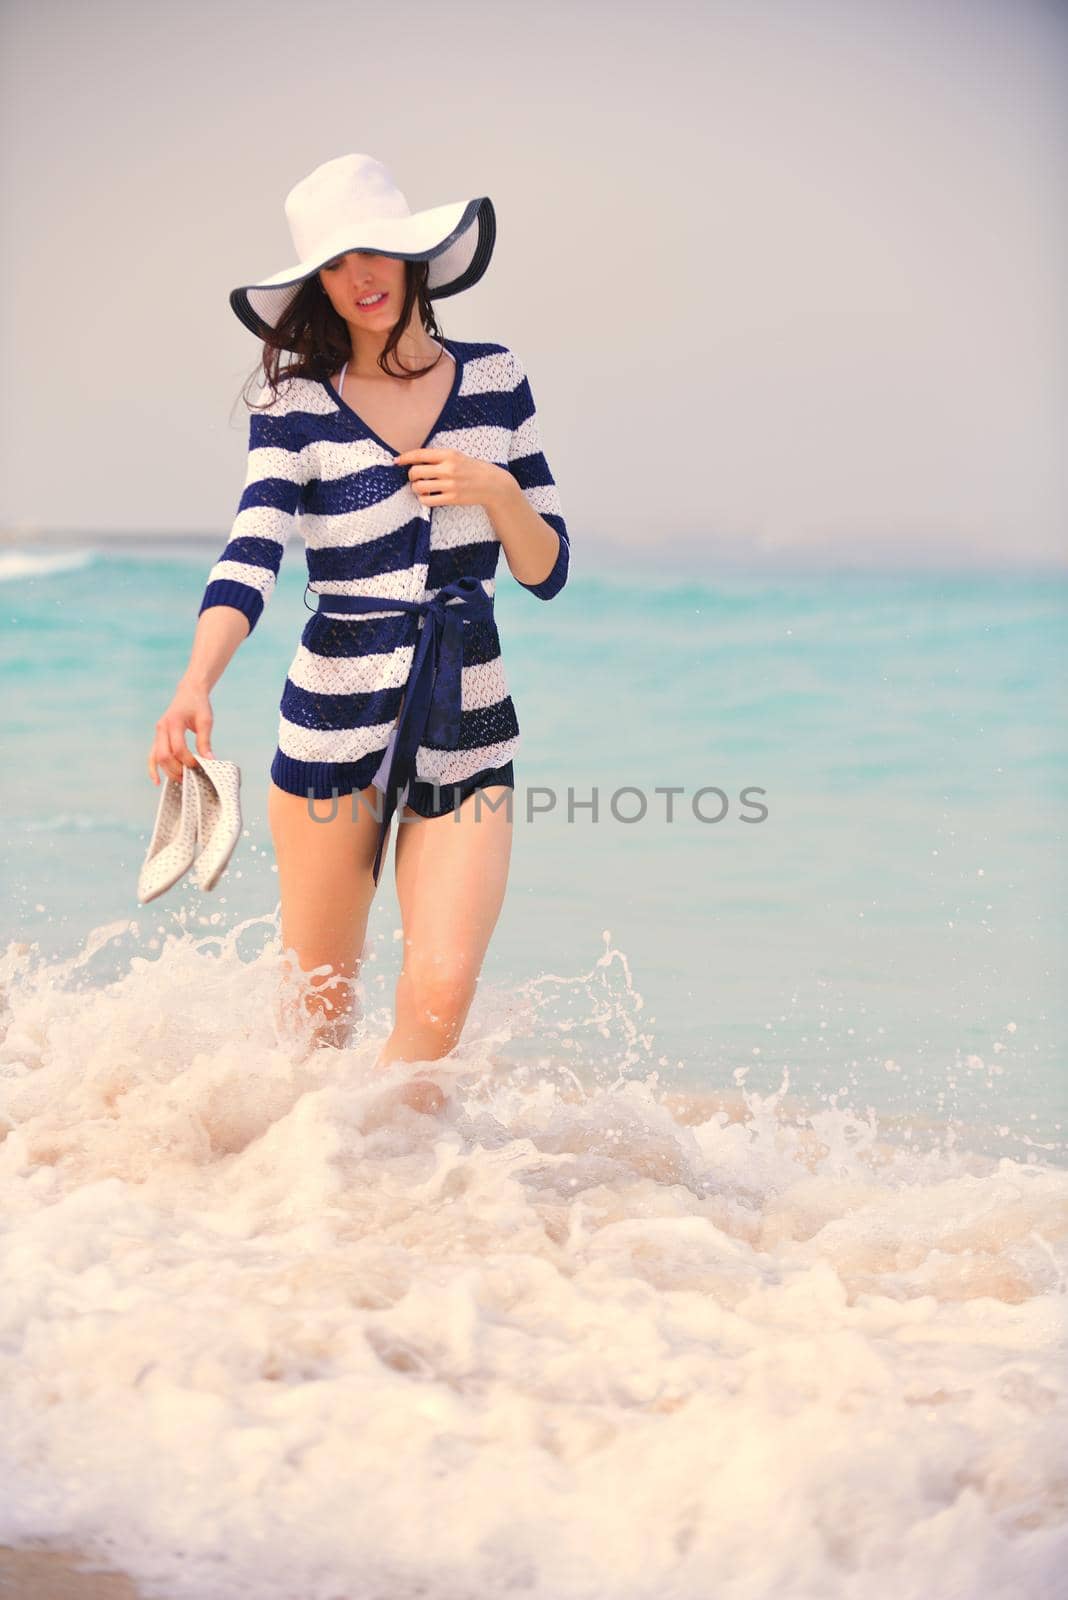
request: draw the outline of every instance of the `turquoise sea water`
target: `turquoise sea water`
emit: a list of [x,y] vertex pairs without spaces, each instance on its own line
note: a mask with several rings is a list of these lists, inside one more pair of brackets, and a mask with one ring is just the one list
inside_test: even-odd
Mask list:
[[[143,908],[134,890],[159,798],[145,768],[153,727],[184,667],[202,587],[222,541],[0,556],[5,813],[0,971],[1,1545],[48,1541],[97,1555],[162,1600],[375,1600],[385,1594],[433,1599],[850,1600],[869,1595],[964,1600],[1056,1600],[1068,1550],[1064,1481],[1068,1200],[1064,1090],[1064,577],[759,571],[581,556],[563,594],[544,604],[502,575],[496,613],[522,732],[510,889],[460,1046],[431,1069],[450,1094],[437,1115],[407,1111],[373,1067],[390,1022],[401,944],[391,865],[371,911],[354,1042],[307,1052],[279,1036],[277,881],[264,811],[280,694],[303,619],[301,561],[287,559],[277,594],[214,692],[214,751],[241,764],[246,831],[215,894],[182,885]],[[671,823],[656,787],[681,789]]]
[[[496,613],[524,742],[517,756],[516,832],[509,892],[482,981],[505,994],[525,984],[602,986],[601,999],[563,1018],[547,1001],[519,1052],[599,1059],[680,1087],[787,1089],[805,1103],[874,1107],[889,1119],[967,1130],[984,1147],[1060,1160],[1065,1148],[1063,937],[1065,754],[1064,577],[1060,575],[660,570],[653,561],[582,558],[562,596],[545,604],[511,582],[502,563]],[[303,562],[290,553],[262,622],[214,691],[215,752],[241,764],[247,834],[214,897],[181,888],[141,909],[134,888],[159,797],[144,768],[153,727],[185,663],[202,587],[219,542],[190,540],[178,547],[93,547],[5,554],[1,567],[5,743],[4,940],[31,943],[36,961],[82,953],[91,929],[120,925],[79,967],[83,980],[112,978],[167,930],[217,928],[274,913],[277,892],[264,803],[282,682],[303,621]],[[390,866],[371,915],[386,948],[399,920]],[[673,821],[657,785],[681,788]]]

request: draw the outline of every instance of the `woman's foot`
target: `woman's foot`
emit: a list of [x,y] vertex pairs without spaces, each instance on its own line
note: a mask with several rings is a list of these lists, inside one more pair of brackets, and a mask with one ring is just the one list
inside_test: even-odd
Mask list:
[[446,1096],[439,1086],[427,1080],[413,1079],[403,1086],[399,1096],[400,1102],[423,1114],[436,1115],[441,1111],[446,1103]]
[[[403,1104],[420,1113],[434,1115],[440,1113],[447,1101],[446,1095],[438,1085],[426,1077],[417,1076],[407,1080],[397,1088],[391,1098],[393,1102]],[[388,1045],[379,1056],[374,1065],[374,1072],[379,1075],[390,1072],[401,1063],[395,1058],[388,1057]]]
[[437,1086],[424,1079],[413,1079],[391,1088],[378,1097],[365,1113],[362,1123],[364,1132],[374,1131],[392,1123],[400,1106],[404,1105],[422,1114],[433,1115],[439,1113],[446,1102],[446,1097]]

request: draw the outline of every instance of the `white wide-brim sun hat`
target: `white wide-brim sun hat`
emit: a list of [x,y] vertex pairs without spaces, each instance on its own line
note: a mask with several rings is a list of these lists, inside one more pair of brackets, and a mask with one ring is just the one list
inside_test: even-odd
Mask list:
[[384,165],[367,154],[347,154],[322,163],[290,190],[285,201],[285,212],[298,259],[295,263],[257,282],[232,289],[229,296],[231,307],[244,325],[262,339],[275,328],[305,281],[333,258],[358,248],[404,260],[429,260],[427,291],[432,298],[442,298],[470,287],[482,277],[490,261],[496,234],[495,210],[488,195],[455,202],[414,213]]

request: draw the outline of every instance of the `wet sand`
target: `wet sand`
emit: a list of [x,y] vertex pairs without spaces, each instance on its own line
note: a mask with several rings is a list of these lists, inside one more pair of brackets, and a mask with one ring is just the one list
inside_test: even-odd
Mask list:
[[141,1600],[140,1592],[128,1578],[121,1574],[94,1567],[93,1559],[81,1555],[76,1551],[42,1547],[21,1549],[0,1547],[0,1596],[5,1600]]

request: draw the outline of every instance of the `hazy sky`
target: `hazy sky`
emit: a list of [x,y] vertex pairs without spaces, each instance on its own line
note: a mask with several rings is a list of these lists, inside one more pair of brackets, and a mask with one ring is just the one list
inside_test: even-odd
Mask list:
[[575,546],[746,547],[765,554],[840,548],[876,560],[946,554],[976,561],[1064,560],[1068,505],[1065,284],[1068,280],[1068,6],[1037,0],[794,0],[655,4],[494,0],[378,7],[338,0],[117,3],[113,0],[4,0],[0,107],[6,250],[0,527],[29,523],[56,530],[227,534],[244,478],[247,416],[232,402],[259,349],[227,306],[229,288],[286,267],[295,257],[282,210],[286,190],[325,158],[365,150],[387,163],[414,210],[488,192],[499,217],[495,257],[479,286],[438,306],[445,334],[509,343],[526,363]]

